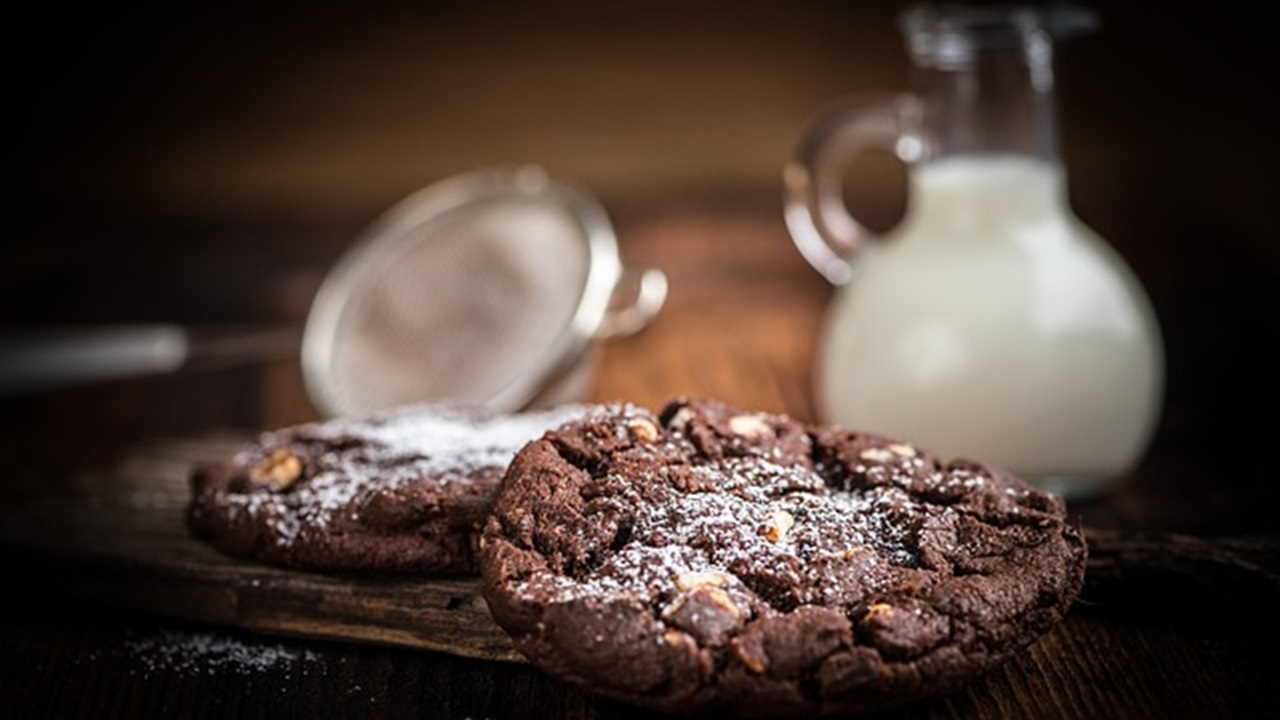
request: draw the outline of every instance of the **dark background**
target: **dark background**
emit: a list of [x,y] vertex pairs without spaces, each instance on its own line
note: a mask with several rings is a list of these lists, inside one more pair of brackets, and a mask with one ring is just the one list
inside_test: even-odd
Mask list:
[[[798,261],[782,268],[769,240],[791,252],[781,217],[781,168],[817,111],[843,94],[908,88],[910,68],[893,20],[905,2],[616,3],[358,3],[267,8],[232,1],[111,6],[49,2],[11,9],[0,27],[4,108],[0,119],[5,229],[0,245],[0,334],[51,325],[173,321],[199,328],[300,322],[325,271],[378,213],[429,182],[486,165],[533,161],[597,194],[614,217],[625,256],[647,259],[678,246],[681,277],[769,285],[796,293],[781,309],[818,307],[829,288]],[[1088,526],[1217,535],[1270,535],[1212,547],[1266,549],[1268,559],[1220,576],[1193,562],[1191,586],[1141,570],[1123,586],[1130,599],[1097,602],[1095,586],[1048,642],[966,693],[912,710],[906,717],[1125,717],[1266,717],[1275,704],[1274,542],[1280,493],[1274,466],[1280,248],[1275,231],[1277,155],[1273,24],[1242,3],[1096,3],[1101,27],[1057,47],[1061,145],[1073,207],[1135,268],[1159,315],[1167,351],[1166,407],[1149,456],[1116,496],[1071,508]],[[284,675],[225,667],[156,668],[137,639],[204,638],[210,627],[88,603],[63,591],[78,579],[16,546],[0,545],[7,581],[0,632],[0,715],[7,717],[648,717],[592,698],[529,668],[373,645],[267,637],[229,627],[212,628],[218,637],[306,658]],[[294,359],[243,367],[0,398],[0,505],[21,510],[24,499],[75,498],[110,482],[123,457],[152,437],[189,437],[229,427],[238,434],[312,419]],[[870,156],[848,177],[851,201],[873,227],[886,228],[902,213],[904,169],[882,157]],[[708,380],[687,371],[721,334],[659,363],[705,387],[736,387],[770,359],[751,356],[706,367],[740,369]],[[734,307],[703,308],[690,300],[719,297],[673,283],[674,319],[738,322]],[[674,335],[669,326],[607,349],[613,370],[644,367],[639,351]]]
[[[301,319],[319,276],[368,221],[396,200],[437,178],[490,164],[535,161],[591,190],[619,215],[735,198],[780,215],[780,170],[809,121],[827,103],[845,94],[908,88],[910,72],[893,19],[905,3],[423,3],[372,3],[338,9],[311,5],[285,10],[216,3],[146,9],[44,4],[5,28],[4,198],[9,226],[0,255],[0,321],[7,327],[170,320],[201,325]],[[1148,7],[1107,3],[1097,31],[1058,46],[1060,137],[1073,206],[1128,259],[1153,298],[1169,353],[1166,411],[1157,440],[1171,464],[1194,453],[1208,508],[1244,493],[1272,503],[1278,498],[1269,470],[1275,391],[1276,287],[1280,257],[1273,229],[1277,123],[1267,23],[1233,3]],[[903,169],[874,156],[850,176],[851,194],[873,225],[886,228],[901,212]],[[66,410],[80,395],[52,409],[37,398],[6,399],[5,422],[29,428],[24,447],[57,447],[49,433],[93,433]],[[1260,501],[1240,527],[1275,527]],[[249,424],[301,419],[252,415],[236,416]],[[196,431],[175,407],[172,430]]]

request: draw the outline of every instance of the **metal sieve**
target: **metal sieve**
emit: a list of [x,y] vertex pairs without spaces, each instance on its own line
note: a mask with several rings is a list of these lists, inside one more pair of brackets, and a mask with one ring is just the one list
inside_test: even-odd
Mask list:
[[655,268],[631,275],[637,286],[633,303],[619,310],[614,299],[624,275],[614,231],[605,210],[591,197],[548,176],[540,167],[484,169],[441,181],[405,198],[377,219],[327,276],[309,313],[302,344],[302,365],[308,393],[326,415],[356,415],[408,401],[449,401],[507,411],[523,407],[573,378],[594,339],[639,330],[662,307],[666,292],[665,276]]
[[[604,208],[589,195],[554,179],[538,166],[483,169],[437,182],[400,201],[372,223],[325,276],[301,331],[301,362],[307,392],[318,411],[327,416],[353,416],[412,402],[450,402],[505,411],[579,398],[590,376],[594,340],[640,331],[664,305],[667,288],[665,275],[657,269],[625,270],[620,262],[615,233]],[[254,361],[298,350],[298,329],[237,331],[210,339],[188,328],[167,324],[43,332],[23,338],[0,338],[0,393],[210,365]]]

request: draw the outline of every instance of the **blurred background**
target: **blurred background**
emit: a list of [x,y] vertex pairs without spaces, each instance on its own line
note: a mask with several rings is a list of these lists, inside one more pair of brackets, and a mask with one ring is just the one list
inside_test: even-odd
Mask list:
[[[810,121],[828,103],[846,94],[909,88],[908,62],[894,21],[904,2],[827,3],[809,0],[785,3],[382,3],[286,10],[228,3],[173,4],[157,9],[42,4],[5,28],[5,202],[10,223],[0,254],[0,322],[11,328],[44,324],[172,321],[226,324],[301,317],[324,270],[370,220],[400,198],[445,176],[491,164],[534,162],[598,195],[618,220],[624,255],[638,250],[626,232],[632,219],[713,206],[776,223],[778,242],[787,243],[781,220],[781,169]],[[1099,29],[1058,45],[1059,135],[1074,208],[1130,262],[1151,296],[1163,326],[1169,359],[1167,409],[1158,443],[1200,444],[1210,469],[1196,481],[1214,482],[1225,473],[1274,498],[1264,464],[1276,398],[1277,282],[1280,265],[1273,220],[1278,117],[1268,96],[1274,79],[1267,24],[1232,3],[1146,6],[1111,3],[1097,6]],[[869,157],[849,174],[850,200],[875,228],[889,227],[902,212],[903,169],[887,158]],[[74,396],[54,411],[30,399],[12,401],[3,418],[13,424],[42,416],[45,428],[73,427]],[[300,420],[305,408],[255,416],[263,424]],[[184,431],[182,390],[175,388],[172,428]]]
[[[908,65],[894,21],[904,2],[838,3],[598,3],[577,1],[551,3],[361,3],[359,10],[310,5],[305,12],[208,3],[145,11],[48,3],[6,30],[6,193],[12,200],[44,200],[63,208],[108,205],[153,216],[306,214],[313,217],[368,212],[438,177],[490,163],[536,160],[577,179],[607,199],[626,200],[776,188],[780,168],[807,122],[826,103],[845,93],[906,88]],[[1274,155],[1275,111],[1268,108],[1264,24],[1222,3],[1153,11],[1099,6],[1100,28],[1057,46],[1063,146],[1083,214],[1169,215],[1188,203],[1203,212],[1208,232],[1256,238],[1266,210],[1256,201]],[[1115,231],[1117,242],[1159,242],[1152,232]]]

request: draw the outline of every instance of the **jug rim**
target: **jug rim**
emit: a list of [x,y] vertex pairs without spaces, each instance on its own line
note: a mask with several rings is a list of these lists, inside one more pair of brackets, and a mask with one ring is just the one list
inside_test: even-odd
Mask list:
[[1039,6],[1027,4],[979,4],[918,2],[905,7],[898,15],[897,24],[913,60],[918,64],[928,66],[942,66],[971,60],[979,48],[1029,49],[1047,46],[1053,42],[1093,31],[1099,24],[1098,14],[1080,5],[1062,4]]

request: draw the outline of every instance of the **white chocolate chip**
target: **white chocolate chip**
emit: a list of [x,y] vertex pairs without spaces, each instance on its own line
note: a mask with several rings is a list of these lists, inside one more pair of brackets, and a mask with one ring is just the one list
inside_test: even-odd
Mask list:
[[694,418],[695,412],[688,407],[681,407],[671,418],[667,425],[673,432],[684,433],[687,428],[688,423]]
[[629,421],[628,426],[630,433],[633,438],[642,442],[656,442],[659,437],[659,432],[657,427],[651,422],[642,418],[637,418]]
[[728,424],[730,431],[735,435],[752,438],[774,437],[774,429],[769,425],[758,415],[738,415],[729,419]]
[[718,587],[722,588],[728,585],[730,577],[723,573],[711,571],[683,572],[675,577],[675,584],[680,590],[687,591],[702,587]]
[[718,588],[711,587],[700,589],[696,592],[702,594],[709,600],[712,605],[729,614],[738,617],[742,617],[744,613],[732,600],[727,593]]
[[894,460],[894,454],[883,448],[870,448],[864,450],[859,453],[859,458],[872,462],[885,463]]
[[664,619],[678,618],[689,605],[691,613],[703,608],[715,609],[736,618],[742,618],[745,614],[733,601],[723,589],[712,586],[701,586],[679,597],[663,611],[662,615]]
[[669,629],[664,632],[662,636],[662,640],[668,647],[694,646],[696,649],[696,643],[690,635],[679,630]]
[[788,512],[784,510],[774,510],[771,512],[769,525],[764,528],[762,534],[770,543],[777,543],[781,541],[795,524],[795,518]]
[[887,449],[896,454],[907,457],[915,457],[917,454],[915,448],[907,444],[895,443],[887,446]]

